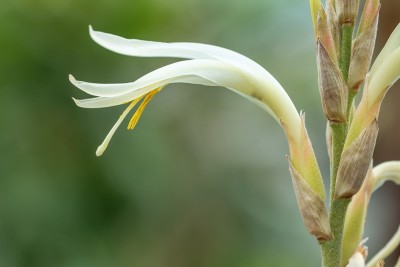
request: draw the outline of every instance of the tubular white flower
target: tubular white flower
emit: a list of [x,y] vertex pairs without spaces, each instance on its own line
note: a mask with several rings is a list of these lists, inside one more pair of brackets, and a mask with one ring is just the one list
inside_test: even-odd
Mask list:
[[[302,123],[298,112],[286,92],[273,76],[258,64],[248,58],[230,50],[210,45],[194,43],[166,43],[127,39],[107,33],[95,31],[90,27],[90,35],[95,42],[112,51],[125,55],[147,57],[171,57],[192,59],[171,64],[158,69],[140,78],[134,82],[118,84],[107,84],[89,83],[75,80],[71,75],[70,82],[83,91],[96,97],[82,100],[73,99],[77,105],[84,108],[101,108],[124,104],[144,96],[155,89],[174,83],[187,83],[225,87],[249,99],[267,111],[279,122],[283,125],[286,135],[295,143],[300,144]],[[119,122],[114,127],[105,140],[109,141]]]
[[[90,27],[90,34],[93,40],[102,46],[110,50],[124,55],[148,57],[172,57],[189,59],[165,66],[147,74],[133,82],[120,84],[104,84],[81,82],[70,76],[70,82],[83,91],[96,97],[82,100],[73,99],[77,105],[84,108],[100,108],[131,103],[120,117],[96,152],[97,157],[102,155],[119,125],[133,107],[143,99],[133,116],[128,125],[128,129],[134,129],[143,111],[154,95],[169,84],[178,83],[186,83],[225,87],[254,102],[273,116],[283,128],[289,144],[291,173],[295,173],[296,185],[306,189],[309,195],[305,196],[299,194],[298,201],[307,229],[319,239],[328,240],[331,236],[328,217],[325,205],[325,191],[317,161],[305,127],[304,116],[300,116],[291,100],[283,88],[271,74],[255,62],[244,56],[226,49],[209,45],[194,43],[169,43],[151,42],[139,40],[130,40],[110,34],[95,31]],[[312,205],[311,212],[304,212],[303,208]]]
[[349,262],[347,266],[345,267],[365,267],[365,260],[361,253],[357,252],[349,259]]
[[[263,101],[267,107],[266,110],[271,109],[275,117],[287,124],[296,125],[300,125],[300,117],[292,101],[280,84],[271,74],[258,64],[250,59],[236,52],[223,48],[206,44],[185,42],[167,43],[129,39],[107,33],[96,31],[89,27],[90,35],[95,42],[107,49],[120,54],[139,57],[170,57],[190,59],[213,59],[220,62],[219,70],[213,70],[207,71],[208,66],[202,65],[206,69],[201,69],[201,66],[193,70],[195,75],[199,72],[208,72],[208,75],[228,74],[230,79],[239,73],[248,79],[248,89],[244,91],[238,90],[235,92],[244,94],[248,97],[263,96]],[[177,74],[187,66],[185,66],[178,70],[170,69],[170,73]],[[166,69],[161,68],[157,74],[163,75]],[[233,88],[220,82],[218,85],[231,89]],[[221,63],[226,63],[225,70]],[[147,75],[151,76],[153,72]],[[260,104],[258,100],[256,104]],[[206,81],[209,78],[205,77]]]

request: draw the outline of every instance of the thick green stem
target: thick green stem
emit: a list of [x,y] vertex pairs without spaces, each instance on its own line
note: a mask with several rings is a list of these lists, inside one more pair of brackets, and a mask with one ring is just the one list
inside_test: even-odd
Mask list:
[[347,128],[347,124],[343,123],[338,124],[334,123],[331,123],[330,125],[332,132],[332,151],[331,166],[330,189],[330,203],[333,203],[336,183],[337,174],[341,157],[346,136]]
[[331,160],[330,201],[331,205],[330,210],[330,224],[333,236],[332,240],[321,242],[321,247],[324,267],[338,267],[340,263],[340,259],[344,221],[348,205],[350,201],[349,199],[335,199],[334,197],[337,174],[346,135],[347,125],[344,123],[340,124],[331,124],[332,134],[332,156]]
[[335,236],[331,240],[321,243],[321,248],[323,260],[323,267],[338,267],[340,263],[341,250],[342,244],[342,240],[344,224],[344,219],[346,214],[347,208],[351,200],[352,199],[339,199],[333,201],[331,207],[331,213],[330,222],[333,236]]
[[[345,218],[348,205],[352,199],[335,199],[334,197],[337,174],[340,162],[344,144],[347,134],[347,123],[343,123],[339,124],[331,123],[332,137],[331,175],[330,184],[330,224],[333,236],[331,240],[321,242],[321,248],[324,267],[338,267],[340,263],[341,252],[343,231]],[[344,78],[347,82],[350,63],[351,59],[352,35],[354,26],[351,24],[345,24],[341,26],[341,36],[340,49],[339,66],[342,72]],[[349,102],[349,106],[347,112],[347,118],[349,118],[354,95],[350,95],[348,100]]]
[[343,75],[344,79],[347,81],[348,77],[349,69],[351,58],[352,38],[353,30],[354,27],[353,24],[343,24],[341,28],[341,38],[340,49],[339,66]]
[[351,122],[351,112],[354,106],[354,99],[358,92],[359,91],[350,90],[348,96],[348,100],[347,111],[346,116],[348,123]]

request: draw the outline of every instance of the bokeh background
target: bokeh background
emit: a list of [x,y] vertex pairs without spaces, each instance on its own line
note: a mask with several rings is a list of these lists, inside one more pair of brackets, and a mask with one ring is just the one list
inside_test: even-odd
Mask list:
[[[309,130],[324,176],[328,178],[328,162],[324,138],[325,122],[322,115],[317,87],[313,32],[309,12],[308,1],[233,0],[229,1],[197,0],[96,0],[1,0],[0,7],[0,266],[120,267],[204,267],[320,266],[319,248],[315,240],[306,233],[296,203],[285,157],[287,145],[280,127],[261,109],[227,90],[190,85],[171,85],[151,101],[135,131],[128,131],[121,127],[114,137],[109,148],[100,159],[94,152],[125,107],[119,107],[97,110],[87,110],[76,107],[70,97],[86,97],[69,83],[67,75],[71,73],[81,80],[106,83],[131,81],[154,69],[175,61],[171,59],[131,58],[115,54],[100,47],[89,39],[88,24],[99,30],[133,38],[163,41],[187,41],[208,43],[225,47],[247,55],[268,69],[286,89],[298,108],[306,112]],[[369,213],[366,234],[371,255],[375,253],[395,231],[400,221],[399,188],[389,184],[374,195]],[[382,109],[375,163],[400,158],[399,84],[390,91]],[[400,3],[396,0],[385,0],[383,4],[377,46],[378,50],[400,20]]]

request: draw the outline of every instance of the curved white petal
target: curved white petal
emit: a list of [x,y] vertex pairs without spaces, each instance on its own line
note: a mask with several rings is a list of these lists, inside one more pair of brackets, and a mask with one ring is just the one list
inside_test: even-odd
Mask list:
[[139,57],[169,57],[193,59],[214,59],[222,61],[244,69],[250,73],[262,73],[278,83],[268,71],[252,60],[236,52],[220,47],[206,44],[185,42],[178,42],[170,43],[147,41],[135,39],[128,39],[108,33],[94,31],[90,25],[89,30],[91,38],[97,43],[107,49],[120,54]]
[[400,24],[399,24],[392,33],[385,45],[375,60],[371,68],[370,73],[370,77],[374,76],[377,70],[381,65],[396,49],[400,47]]
[[[74,81],[72,82],[80,89],[93,95],[99,96],[96,101],[90,101],[91,105],[98,101],[104,103],[97,106],[89,106],[95,108],[99,108],[122,104],[130,101],[158,87],[173,83],[192,83],[206,85],[222,86],[243,93],[250,94],[254,87],[251,83],[240,71],[228,64],[214,60],[191,60],[174,63],[152,72],[132,83],[122,84],[96,84]],[[82,107],[90,107],[85,105],[88,102],[78,101],[78,105]],[[113,94],[107,93],[107,90],[115,93]],[[104,100],[109,99],[108,105]]]
[[158,87],[173,83],[191,83],[212,86],[221,86],[230,89],[251,100],[269,112],[276,119],[283,122],[290,128],[296,129],[300,124],[300,118],[293,104],[281,86],[276,86],[276,84],[263,77],[256,77],[252,80],[241,70],[229,64],[215,60],[207,59],[197,59],[174,63],[154,71],[131,83],[119,84],[96,84],[77,81],[72,77],[70,77],[72,83],[82,90],[88,93],[99,97],[88,99],[78,100],[74,99],[78,106],[86,108],[99,108],[119,105],[130,101],[145,94]]
[[[86,82],[78,81],[71,75],[69,76],[70,82],[83,91],[94,96],[113,97],[124,94],[144,88],[151,88],[148,90],[170,83],[191,83],[207,85],[217,85],[208,78],[224,72],[231,72],[234,70],[227,65],[214,60],[189,60],[175,63],[162,67],[143,76],[134,82],[129,83],[109,84],[90,83]],[[244,77],[240,73],[237,75]]]
[[[258,83],[260,79],[272,86],[270,87],[280,87],[282,90],[278,93],[284,95],[285,101],[291,102],[291,100],[277,80],[264,68],[252,60],[238,53],[228,49],[212,45],[197,43],[182,42],[168,43],[148,41],[133,39],[128,39],[112,34],[96,31],[90,26],[89,27],[90,35],[95,42],[107,49],[117,53],[130,56],[145,57],[170,57],[194,59],[215,59],[235,66],[241,70],[244,75],[248,76],[250,80],[254,80]],[[296,110],[292,102],[290,111]]]
[[[114,85],[103,85],[72,81],[79,88],[98,97],[84,100],[75,100],[79,106],[92,108],[112,106],[130,101],[134,98],[142,95],[159,86],[163,86],[170,83],[185,82],[209,85],[217,85],[226,87],[252,100],[269,112],[283,124],[286,132],[299,143],[301,134],[301,122],[300,117],[292,101],[279,83],[271,74],[258,64],[246,57],[230,50],[210,45],[194,43],[171,43],[151,42],[133,39],[129,40],[121,37],[106,33],[95,31],[90,26],[90,34],[93,40],[102,46],[110,50],[124,55],[148,57],[173,57],[195,59],[169,65],[146,75],[133,83]],[[184,69],[185,63],[188,70]]]

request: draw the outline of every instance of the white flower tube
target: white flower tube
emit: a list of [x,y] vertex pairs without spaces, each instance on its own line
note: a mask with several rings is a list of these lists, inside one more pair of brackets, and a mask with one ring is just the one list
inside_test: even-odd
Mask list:
[[230,89],[251,100],[266,110],[283,125],[288,138],[293,142],[300,143],[301,133],[301,119],[293,103],[285,91],[272,75],[259,65],[248,58],[235,52],[222,48],[205,44],[191,43],[166,43],[146,41],[125,38],[106,33],[95,31],[90,27],[90,35],[95,42],[112,51],[125,55],[147,57],[166,57],[187,58],[191,60],[174,63],[156,70],[131,83],[117,84],[100,84],[77,81],[70,75],[70,80],[75,86],[89,94],[97,97],[81,100],[74,100],[78,106],[86,108],[100,108],[123,104],[145,95],[154,89],[174,83],[190,83],[211,86],[221,86]]
[[[258,64],[250,59],[236,52],[223,48],[206,44],[181,42],[171,43],[167,43],[129,39],[106,33],[95,31],[89,26],[90,35],[94,41],[105,48],[117,53],[124,55],[140,57],[167,57],[191,59],[212,59],[220,62],[219,70],[208,69],[209,67],[204,64],[194,69],[194,73],[207,71],[209,75],[227,75],[225,81],[238,74],[243,77],[248,79],[247,84],[247,90],[237,90],[236,93],[242,93],[255,99],[261,97],[266,106],[273,111],[273,115],[287,125],[299,125],[300,119],[299,115],[292,101],[280,84],[271,74]],[[183,66],[180,70],[169,69],[170,73],[177,74],[187,66]],[[160,68],[158,74],[162,77],[166,69]],[[232,89],[232,87],[219,82],[217,85]],[[136,81],[144,79],[151,73]],[[223,68],[221,63],[227,63]]]

